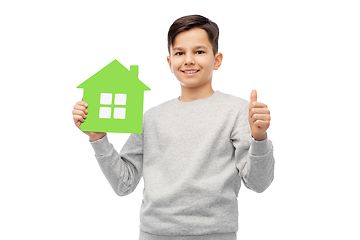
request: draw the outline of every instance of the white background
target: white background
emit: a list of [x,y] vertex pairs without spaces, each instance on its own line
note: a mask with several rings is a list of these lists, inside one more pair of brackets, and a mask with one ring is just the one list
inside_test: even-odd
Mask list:
[[[166,39],[169,26],[179,17],[190,14],[201,14],[216,22],[220,28],[219,50],[224,54],[223,66],[214,73],[213,89],[248,99],[252,89],[258,89],[258,100],[267,104],[271,110],[272,120],[269,136],[275,147],[276,168],[274,182],[264,193],[258,194],[242,187],[239,196],[239,239],[359,239],[359,178],[359,106],[360,52],[360,5],[358,1],[342,0],[313,0],[291,1],[286,0],[226,1],[102,1],[2,1],[0,5],[1,42],[0,46],[1,70],[0,118],[2,139],[0,160],[0,239],[138,239],[139,213],[142,198],[143,180],[132,195],[120,198],[114,193],[100,170],[87,137],[76,128],[72,119],[72,107],[82,96],[82,90],[75,87],[116,58],[125,66],[139,65],[139,78],[153,90],[145,92],[144,111],[165,101],[180,96],[180,85],[168,68]],[[110,140],[119,152],[129,134],[109,134]]]

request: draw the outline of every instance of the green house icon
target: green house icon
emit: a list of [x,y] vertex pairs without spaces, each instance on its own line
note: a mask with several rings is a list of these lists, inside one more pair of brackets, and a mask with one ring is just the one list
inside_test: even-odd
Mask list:
[[151,89],[138,79],[138,66],[134,65],[130,66],[130,71],[119,62],[115,60],[109,64],[85,81],[76,88],[84,88],[83,99],[88,105],[88,112],[87,117],[81,125],[81,131],[104,132],[138,133],[142,133],[143,113],[143,107],[144,91]]

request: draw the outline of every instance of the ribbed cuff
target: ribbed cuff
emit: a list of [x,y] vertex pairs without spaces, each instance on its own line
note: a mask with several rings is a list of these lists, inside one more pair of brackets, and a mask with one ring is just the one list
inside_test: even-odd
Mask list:
[[111,152],[112,146],[108,140],[107,135],[104,136],[104,137],[96,141],[90,142],[95,152],[95,155],[98,157],[106,156],[107,155]]
[[252,143],[250,149],[250,154],[254,156],[262,156],[267,154],[271,149],[271,143],[269,139],[267,138],[261,141],[256,141],[253,137],[252,139]]
[[205,235],[189,235],[181,236],[161,235],[157,235],[144,232],[140,230],[139,240],[236,240],[237,236],[236,232],[226,233],[216,233]]

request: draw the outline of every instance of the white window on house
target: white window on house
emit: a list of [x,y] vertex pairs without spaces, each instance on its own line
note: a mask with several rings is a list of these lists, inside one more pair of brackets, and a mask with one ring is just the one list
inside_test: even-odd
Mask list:
[[112,103],[112,94],[110,93],[101,93],[100,102],[101,105],[111,105]]
[[111,118],[111,107],[100,107],[99,116],[99,118]]
[[127,94],[119,94],[105,93],[101,93],[100,98],[100,103],[99,118],[106,118],[111,119],[109,118],[120,119],[125,119],[126,113],[126,108],[123,106],[126,105]]

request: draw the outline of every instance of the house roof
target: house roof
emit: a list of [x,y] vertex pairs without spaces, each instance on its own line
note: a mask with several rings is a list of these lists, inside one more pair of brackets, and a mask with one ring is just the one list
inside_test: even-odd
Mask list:
[[110,63],[92,76],[79,85],[77,88],[96,89],[100,91],[111,91],[114,89],[120,89],[123,91],[141,91],[150,90],[150,88],[148,87],[138,79],[138,66],[134,65],[130,66],[130,71],[126,68],[119,62],[116,59]]

